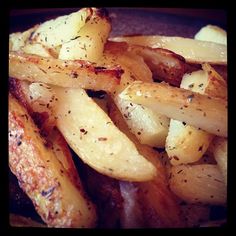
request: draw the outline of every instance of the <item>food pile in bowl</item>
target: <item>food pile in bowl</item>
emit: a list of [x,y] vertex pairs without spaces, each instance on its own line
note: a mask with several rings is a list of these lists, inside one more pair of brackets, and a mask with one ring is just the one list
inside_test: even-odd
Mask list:
[[[227,52],[227,33],[217,26],[208,25],[199,30],[194,39],[174,36],[145,35],[110,37],[112,23],[107,10],[98,8],[83,8],[75,12],[41,23],[25,31],[10,34],[9,39],[9,167],[12,178],[11,196],[22,196],[22,204],[26,204],[37,215],[30,219],[13,211],[10,215],[10,225],[15,226],[72,228],[180,228],[220,226],[226,224],[227,188]],[[223,212],[221,217],[212,217],[217,210]]]

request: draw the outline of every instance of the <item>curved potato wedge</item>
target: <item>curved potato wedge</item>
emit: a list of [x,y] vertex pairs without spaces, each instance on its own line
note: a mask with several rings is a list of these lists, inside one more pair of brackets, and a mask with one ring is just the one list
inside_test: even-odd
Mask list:
[[9,76],[15,78],[22,80],[26,80],[32,82],[41,82],[55,85],[64,87],[81,88],[96,90],[103,90],[109,92],[113,92],[119,83],[123,71],[120,66],[112,67],[101,67],[98,65],[93,64],[87,61],[79,60],[63,60],[52,58],[42,57],[34,55],[22,53],[23,52],[13,52],[13,51],[9,53]]
[[10,95],[9,98],[9,165],[11,170],[17,177],[21,187],[31,199],[37,211],[42,218],[50,227],[95,227],[96,215],[95,208],[91,202],[85,198],[84,193],[76,188],[74,184],[71,181],[64,168],[51,150],[45,147],[45,141],[40,137],[38,129],[33,122],[26,110]]
[[79,176],[79,174],[77,170],[74,162],[68,145],[62,134],[60,132],[55,126],[54,128],[47,137],[47,141],[49,142],[51,146],[50,146],[57,158],[61,163],[62,164],[71,180],[71,182],[75,184],[76,187],[82,191],[83,191],[83,186]]
[[[52,98],[51,93],[52,92],[49,87],[44,84],[40,84],[36,83],[29,84],[29,82],[25,81],[18,80],[11,78],[9,87],[11,92],[18,100],[25,107],[36,124],[39,128],[41,133],[45,138],[47,142],[47,146],[51,148],[55,154],[57,158],[62,164],[66,170],[73,183],[80,189],[82,189],[82,185],[70,151],[68,145],[66,141],[60,132],[55,126],[56,122],[55,118],[52,113],[51,102],[48,106],[44,103]],[[46,91],[44,88],[47,87]]]
[[223,77],[210,65],[206,63],[205,62],[202,66],[202,69],[207,73],[208,77],[208,81],[207,85],[205,89],[205,94],[210,95],[208,96],[217,97],[226,100],[228,100],[228,90],[227,83]]
[[156,171],[155,167],[141,155],[138,152],[134,145],[113,123],[107,115],[86,93],[83,89],[66,89],[57,87],[53,87],[59,103],[55,106],[54,114],[57,118],[57,126],[67,141],[70,146],[78,155],[83,161],[99,172],[114,178],[131,181],[145,181],[154,178]]
[[184,57],[187,62],[196,63],[207,63],[223,65],[227,64],[227,47],[224,45],[216,43],[198,40],[193,39],[189,38],[177,37],[172,37],[155,35],[151,36],[126,36],[120,37],[110,38],[111,41],[122,42],[126,42],[132,44],[152,47],[153,48],[162,48],[170,50]]

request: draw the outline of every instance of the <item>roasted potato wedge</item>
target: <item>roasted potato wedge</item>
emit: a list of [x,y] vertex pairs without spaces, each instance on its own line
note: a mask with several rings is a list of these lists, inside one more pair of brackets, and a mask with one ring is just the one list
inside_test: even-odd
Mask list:
[[[208,148],[213,138],[213,135],[186,124],[187,123],[175,120],[171,120],[168,135],[166,141],[166,150],[171,160],[172,165],[191,163],[199,160]],[[180,87],[185,89],[214,97],[216,97],[227,100],[227,85],[224,79],[208,64],[203,64],[203,70],[196,71],[189,74],[185,74],[182,80]]]
[[49,48],[54,48],[63,44],[64,43],[69,41],[73,39],[78,36],[78,31],[82,28],[88,19],[92,16],[94,11],[97,11],[93,8],[83,8],[78,11],[72,13],[68,15],[58,17],[58,18],[47,21],[39,25],[39,26],[33,33],[30,38],[30,42],[40,43],[48,47]]
[[[46,145],[51,148],[57,158],[61,163],[65,169],[72,182],[82,191],[83,189],[78,172],[75,165],[70,151],[68,145],[66,141],[60,132],[55,126],[56,124],[54,116],[53,117],[51,106],[56,103],[53,98],[56,96],[51,96],[52,91],[49,87],[44,84],[36,83],[29,84],[28,82],[19,80],[11,79],[10,85],[10,89],[21,104],[23,104],[36,124],[40,128],[40,132],[45,138],[47,143]],[[50,106],[45,104],[47,101],[51,101]]]
[[66,141],[62,135],[56,127],[54,127],[54,128],[47,137],[47,142],[49,142],[49,144],[54,153],[57,158],[61,163],[65,169],[73,184],[74,183],[77,187],[79,190],[80,188],[82,192],[83,190],[83,186],[80,179],[78,171],[75,165],[68,145]]
[[[168,132],[169,118],[160,114],[154,112],[146,107],[139,105],[139,104],[127,101],[119,97],[119,93],[113,97],[114,102],[118,107],[122,114],[130,130],[138,139],[142,144],[146,144],[150,146],[159,147],[164,147],[166,138]],[[123,88],[132,83],[132,79],[129,74],[125,72],[121,79],[121,86],[124,84]]]
[[[71,147],[83,161],[101,173],[115,178],[132,181],[144,181],[152,179],[156,173],[155,167],[142,156],[139,154],[134,145],[123,133],[118,130],[111,120],[101,108],[89,98],[84,90],[80,89],[65,89],[57,87],[53,88],[59,103],[55,107],[54,114],[57,118],[57,126]],[[92,117],[91,114],[95,114]]]
[[92,15],[86,19],[84,26],[78,31],[76,37],[67,42],[63,43],[59,55],[59,59],[84,60],[88,59],[91,62],[98,62],[98,61],[103,53],[104,49],[104,45],[108,37],[111,30],[111,24],[108,15],[107,11],[104,9],[98,9],[90,8]]
[[[183,122],[176,120],[171,119],[170,124],[168,135],[166,141],[166,150],[170,159],[171,164],[174,165],[190,163],[197,161],[201,158],[208,148],[214,136],[202,130],[198,130],[198,129]],[[194,72],[190,74],[185,74],[182,80],[180,87],[188,90],[204,94],[206,88],[208,83],[208,78],[207,73],[201,70]]]
[[153,36],[127,36],[112,38],[110,38],[111,41],[122,42],[126,42],[130,44],[135,45],[148,46],[152,48],[162,48],[167,49],[176,53],[184,57],[187,62],[196,63],[203,63],[218,64],[223,65],[227,64],[227,47],[224,45],[206,41],[196,40],[188,38],[178,37],[171,37],[155,35]]
[[[151,71],[146,63],[142,57],[135,52],[131,51],[128,49],[128,45],[127,43],[123,43],[107,41],[105,45],[105,47],[103,57],[101,60],[104,60],[104,66],[107,64],[112,64],[116,65],[116,63],[120,64],[121,66],[126,68],[127,71],[129,71],[131,77],[134,77],[136,81],[137,80],[148,82],[152,82],[153,80],[152,76],[153,76]],[[122,88],[127,86],[127,84],[121,84]]]
[[47,225],[51,227],[94,227],[96,222],[96,214],[94,205],[89,200],[85,198],[84,193],[79,189],[77,189],[68,176],[65,169],[57,159],[54,153],[49,149],[45,147],[45,141],[40,137],[38,129],[33,122],[28,113],[19,103],[17,100],[10,95],[9,98],[9,165],[11,170],[17,177],[21,187],[31,199],[37,211]]
[[[40,129],[40,134],[45,137],[47,137],[55,126],[56,123],[55,118],[52,114],[52,107],[55,103],[54,98],[51,93],[50,89],[47,85],[40,83],[33,83],[31,84],[27,81],[20,80],[11,78],[9,80],[9,88],[10,92],[14,95],[27,110],[33,119],[36,124]],[[48,105],[44,101],[51,101]]]
[[154,83],[134,82],[126,88],[119,96],[123,99],[132,102],[151,108],[152,110],[171,118],[174,119],[185,122],[188,124],[201,129],[210,133],[220,136],[227,137],[227,101],[220,99],[204,95],[190,91],[180,88],[172,87],[165,83]]
[[226,205],[227,194],[226,185],[225,185],[223,176],[219,170],[217,165],[205,164],[199,165],[179,165],[171,167],[169,183],[170,185],[170,189],[178,196],[182,199],[189,203],[199,203],[217,205]]
[[113,92],[119,83],[121,75],[123,71],[120,66],[108,68],[101,67],[97,65],[92,64],[87,61],[79,60],[63,60],[52,58],[42,57],[34,55],[17,52],[10,52],[9,57],[9,76],[15,78],[22,80],[26,80],[32,82],[41,82],[55,85],[65,87],[70,87],[75,88],[79,87],[88,89],[99,90],[103,90],[109,92]]

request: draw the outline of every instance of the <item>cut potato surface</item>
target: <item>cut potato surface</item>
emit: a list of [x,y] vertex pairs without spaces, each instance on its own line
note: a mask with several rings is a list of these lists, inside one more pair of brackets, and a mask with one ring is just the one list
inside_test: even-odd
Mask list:
[[152,179],[155,175],[156,172],[155,167],[142,156],[137,151],[134,144],[121,132],[118,129],[104,111],[88,97],[85,91],[80,89],[65,89],[57,87],[54,90],[58,99],[58,104],[55,109],[55,116],[57,116],[57,126],[62,133],[69,144],[72,148],[79,156],[83,161],[98,171],[104,174],[115,178],[132,181],[144,181]]
[[215,98],[190,91],[180,88],[171,87],[167,84],[163,83],[154,83],[134,82],[126,88],[119,96],[123,99],[151,108],[155,112],[165,115],[170,118],[186,122],[188,124],[206,131],[213,134],[225,137],[227,137],[227,102],[224,100]]
[[227,64],[227,47],[224,45],[206,41],[196,40],[188,38],[176,37],[171,37],[155,35],[153,36],[128,36],[112,38],[110,40],[118,42],[126,42],[130,44],[135,44],[144,46],[148,46],[154,48],[162,48],[170,50],[184,57],[188,62],[195,63],[203,63],[203,62],[215,64],[220,64],[224,65]]

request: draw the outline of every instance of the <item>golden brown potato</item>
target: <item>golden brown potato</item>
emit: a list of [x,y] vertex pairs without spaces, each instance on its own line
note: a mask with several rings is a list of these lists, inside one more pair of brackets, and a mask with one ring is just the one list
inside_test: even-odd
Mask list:
[[21,49],[24,53],[38,55],[38,56],[47,57],[52,57],[57,58],[57,52],[55,50],[48,48],[41,44],[37,43],[31,44],[33,43],[29,43],[27,44],[23,47]]
[[[213,135],[189,125],[184,122],[179,121],[175,120],[171,120],[168,135],[166,141],[166,149],[169,156],[173,165],[191,163],[199,160],[208,148],[213,138]],[[188,90],[213,97],[219,98],[227,100],[227,82],[208,64],[206,63],[202,65],[203,70],[196,71],[189,74],[185,74],[181,82],[180,87]]]
[[10,90],[18,100],[27,110],[40,130],[40,134],[41,134],[45,137],[48,147],[51,148],[54,153],[65,169],[72,182],[80,189],[83,189],[78,172],[73,161],[73,159],[67,143],[66,141],[58,129],[55,127],[56,123],[55,118],[52,113],[52,105],[55,106],[55,101],[56,100],[52,99],[50,105],[47,106],[47,102],[53,97],[51,95],[52,91],[49,87],[44,84],[40,84],[36,83],[29,84],[28,82],[19,80],[11,79],[10,82]]
[[40,43],[48,47],[49,48],[53,48],[61,45],[64,43],[69,41],[73,39],[78,36],[78,31],[82,28],[87,20],[92,16],[93,12],[93,8],[83,8],[79,10],[79,11],[71,13],[71,14],[58,17],[55,19],[49,20],[39,25],[39,27],[35,30],[30,39],[30,41],[36,43]]
[[47,225],[51,227],[94,227],[96,222],[96,214],[94,205],[87,199],[86,199],[82,189],[77,189],[71,181],[64,168],[58,160],[52,150],[45,147],[45,141],[40,137],[38,129],[33,122],[27,111],[19,104],[17,100],[10,95],[9,98],[9,165],[11,170],[17,177],[21,187],[32,201],[37,211]]
[[[11,78],[9,80],[9,90],[27,110],[33,119],[36,124],[40,129],[40,134],[47,137],[55,126],[56,122],[55,118],[52,114],[52,107],[55,103],[55,99],[51,99],[51,92],[48,86],[44,84],[40,83],[34,83],[30,84],[30,82]],[[52,101],[48,105],[44,102],[49,100]],[[44,85],[46,89],[44,90]]]
[[[130,76],[135,77],[136,80],[139,80],[147,82],[151,82],[153,81],[152,77],[152,73],[148,66],[141,56],[140,56],[135,52],[129,50],[128,48],[128,44],[108,41],[105,45],[104,53],[103,55],[104,65],[113,63],[115,67],[116,63],[127,69],[126,70],[130,72]],[[121,86],[127,86],[127,84],[123,85],[121,80]]]
[[[146,144],[150,146],[159,147],[164,147],[166,137],[168,132],[169,118],[160,114],[154,112],[150,109],[133,102],[127,101],[119,97],[119,93],[112,98],[117,106],[118,107],[130,130],[138,139],[142,144]],[[130,84],[133,82],[132,79],[126,71],[121,78],[121,84]]]
[[114,67],[109,67],[105,68],[98,65],[91,64],[87,61],[79,60],[63,60],[52,58],[42,57],[34,55],[17,52],[10,52],[9,57],[9,76],[15,78],[22,80],[26,80],[32,82],[41,82],[55,85],[65,87],[70,87],[75,88],[79,87],[88,89],[99,90],[103,90],[109,92],[113,92],[119,83],[123,71],[120,66]]

